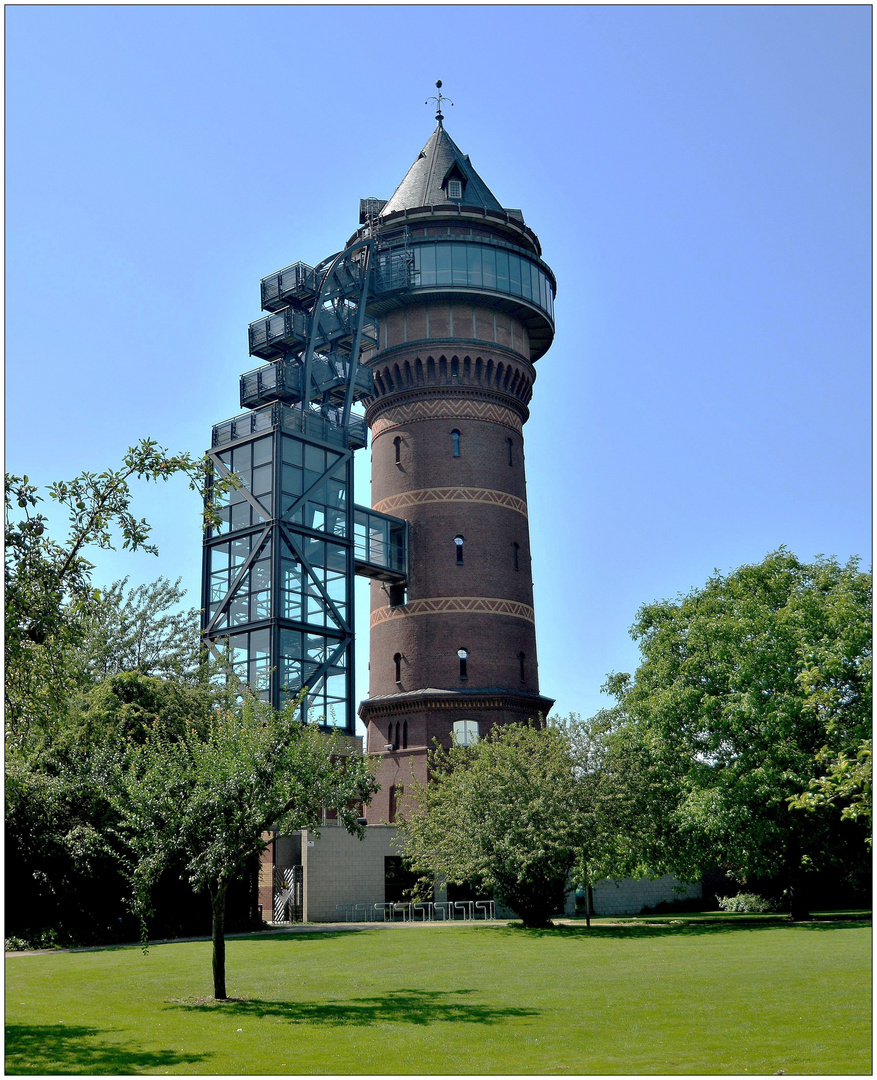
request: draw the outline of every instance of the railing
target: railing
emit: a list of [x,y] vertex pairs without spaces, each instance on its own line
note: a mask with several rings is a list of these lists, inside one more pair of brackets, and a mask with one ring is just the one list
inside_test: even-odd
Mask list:
[[491,901],[425,902],[410,901],[336,904],[334,909],[345,916],[343,921],[352,923],[426,922],[496,920],[495,902]]
[[212,430],[212,447],[220,447],[257,433],[266,432],[280,426],[283,430],[339,446],[359,449],[366,445],[367,428],[364,417],[352,415],[348,427],[340,425],[340,411],[331,408],[321,413],[275,402],[269,405],[241,414],[214,426]]
[[298,262],[262,279],[260,283],[262,304],[262,309],[274,311],[290,303],[306,303],[314,299],[319,287],[317,275],[314,268],[302,262]]
[[390,575],[387,580],[407,574],[407,523],[403,520],[357,505],[354,509],[354,558],[366,574],[370,568],[378,572],[371,576],[381,576],[380,571],[387,571]]
[[[273,400],[283,400],[289,402],[300,402],[302,398],[302,363],[292,360],[278,360],[243,374],[240,380],[240,402],[243,407],[254,408]],[[310,396],[311,400],[318,399],[325,395],[341,404],[347,388],[349,361],[330,360],[315,356],[312,365],[313,383]],[[353,400],[358,401],[374,392],[373,373],[369,370],[358,365],[354,373],[354,389]]]
[[309,336],[310,320],[307,315],[293,308],[287,308],[273,315],[250,323],[248,329],[250,354],[267,359],[282,356],[285,350],[304,347]]

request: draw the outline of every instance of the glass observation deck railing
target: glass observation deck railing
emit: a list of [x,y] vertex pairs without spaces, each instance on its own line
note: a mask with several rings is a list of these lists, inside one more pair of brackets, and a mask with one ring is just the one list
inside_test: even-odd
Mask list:
[[318,277],[314,268],[302,262],[297,262],[262,279],[260,283],[263,310],[276,311],[291,304],[306,304],[315,299],[319,286]]
[[[304,347],[310,335],[311,317],[297,309],[287,308],[272,315],[249,324],[249,354],[270,360]],[[319,334],[314,345],[317,351],[324,351],[334,347],[349,350],[355,335],[357,316],[356,308],[343,303],[338,303],[320,311]],[[377,346],[377,330],[373,319],[366,318],[363,325],[362,344],[365,348]]]
[[354,556],[357,574],[399,584],[407,578],[408,566],[408,527],[406,521],[383,514],[366,507],[354,505]]
[[[279,360],[243,374],[240,380],[240,405],[246,408],[254,408],[272,401],[300,402],[303,396],[302,383],[303,364],[294,360]],[[343,405],[346,393],[349,361],[331,360],[315,357],[312,363],[312,383],[310,400],[322,399],[325,394],[333,405]],[[354,402],[374,392],[374,380],[370,370],[357,366],[354,375]]]
[[249,353],[264,359],[270,359],[281,356],[287,351],[306,346],[310,330],[310,320],[307,315],[293,308],[287,308],[277,313],[249,324]]
[[212,447],[217,448],[258,433],[267,432],[278,427],[292,434],[300,434],[318,441],[355,450],[363,448],[366,444],[367,428],[364,416],[351,415],[347,428],[340,423],[340,410],[329,408],[321,413],[277,402],[243,413],[212,427]]

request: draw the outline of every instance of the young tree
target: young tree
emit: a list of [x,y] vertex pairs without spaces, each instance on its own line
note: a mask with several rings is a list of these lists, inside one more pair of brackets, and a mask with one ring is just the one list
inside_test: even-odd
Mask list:
[[[5,679],[7,736],[20,743],[30,727],[48,728],[61,712],[69,694],[82,680],[82,672],[70,664],[70,649],[82,643],[89,616],[99,598],[91,583],[92,566],[83,555],[87,547],[113,548],[114,532],[120,536],[123,548],[158,553],[149,540],[150,524],[135,517],[131,509],[133,495],[129,484],[136,479],[158,482],[182,473],[194,490],[207,491],[207,460],[184,453],[173,455],[147,438],[126,452],[121,468],[97,474],[84,472],[71,481],[54,483],[48,487],[50,498],[69,510],[69,532],[62,542],[48,534],[48,519],[36,509],[42,498],[27,476],[6,475],[5,502]],[[210,524],[219,520],[214,504],[235,481],[214,478],[204,513]]]
[[182,858],[193,889],[209,891],[212,913],[214,997],[226,999],[224,918],[227,889],[249,859],[267,846],[262,834],[272,827],[287,832],[304,827],[318,829],[325,808],[337,808],[339,821],[351,832],[362,836],[361,808],[378,789],[367,760],[349,751],[338,737],[301,723],[296,716],[297,701],[290,702],[279,712],[249,695],[240,707],[213,709],[199,731],[190,724],[181,738],[173,739],[159,729],[143,744],[131,746],[121,763],[105,758],[108,792],[121,821],[119,832],[132,852],[131,875],[135,907],[145,934],[151,889],[164,868],[175,858]]
[[451,883],[478,882],[521,916],[526,926],[539,927],[551,925],[549,916],[563,909],[575,860],[588,841],[590,821],[587,793],[577,774],[577,763],[563,731],[533,724],[495,727],[476,746],[431,750],[428,785],[414,784],[407,815],[397,822],[404,858],[414,870],[431,878],[442,875]]
[[823,771],[826,756],[858,746],[871,735],[871,581],[854,560],[843,566],[825,557],[806,565],[782,548],[758,564],[714,576],[705,585],[674,602],[665,601],[641,607],[631,633],[639,642],[643,658],[634,681],[625,675],[611,677],[607,687],[618,698],[611,723],[647,767],[656,771],[668,811],[651,799],[655,819],[674,823],[678,841],[665,833],[663,849],[655,855],[656,868],[688,876],[707,865],[722,865],[739,878],[785,874],[793,919],[806,916],[805,871],[830,864],[837,847],[839,813],[824,801],[805,814],[794,802]]

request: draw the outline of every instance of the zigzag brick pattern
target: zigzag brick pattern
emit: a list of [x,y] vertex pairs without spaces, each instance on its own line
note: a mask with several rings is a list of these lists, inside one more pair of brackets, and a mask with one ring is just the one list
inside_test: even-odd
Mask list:
[[371,425],[373,438],[397,426],[418,421],[433,419],[474,419],[492,422],[508,427],[518,433],[522,434],[522,424],[520,416],[512,410],[487,402],[473,400],[448,398],[432,401],[422,401],[387,409]]
[[441,487],[413,490],[388,497],[376,503],[373,508],[380,512],[393,515],[404,508],[420,504],[435,503],[479,502],[506,507],[527,517],[527,505],[525,501],[508,493],[489,489],[465,487]]
[[412,616],[434,614],[450,614],[455,613],[504,615],[519,618],[535,624],[534,610],[531,606],[518,602],[497,598],[475,597],[448,597],[413,600],[409,604],[396,607],[384,607],[372,612],[370,622],[372,628],[390,620]]

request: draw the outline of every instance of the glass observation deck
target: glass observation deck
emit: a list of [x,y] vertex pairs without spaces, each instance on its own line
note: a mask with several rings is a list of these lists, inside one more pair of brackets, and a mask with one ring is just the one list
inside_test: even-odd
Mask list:
[[277,311],[291,304],[307,304],[315,299],[319,287],[318,276],[314,268],[300,261],[277,272],[262,278],[260,284],[262,305],[262,310]]
[[450,286],[492,291],[525,300],[542,310],[554,322],[554,287],[548,274],[532,259],[505,249],[499,246],[469,241],[464,243],[447,243],[443,242],[421,243],[412,246],[413,264],[412,288]]
[[386,515],[366,507],[354,505],[354,554],[356,574],[396,584],[404,583],[407,578],[408,540],[408,525],[406,521]]
[[340,422],[340,411],[331,408],[322,413],[276,402],[236,416],[213,426],[212,431],[212,447],[217,448],[261,432],[267,432],[278,427],[291,434],[302,434],[309,438],[340,447],[348,447],[354,450],[363,448],[366,444],[367,428],[364,416],[351,415],[348,427],[344,427]]
[[[303,366],[299,360],[279,360],[243,374],[240,380],[240,405],[245,408],[255,408],[272,401],[300,402],[303,396],[302,385]],[[325,394],[333,405],[339,406],[343,404],[346,393],[349,361],[331,360],[315,357],[312,362],[312,378],[311,399],[322,398]],[[374,392],[374,380],[370,370],[359,366],[355,369],[353,400],[357,401]]]
[[[287,352],[302,348],[307,344],[312,320],[308,315],[294,308],[287,308],[272,315],[249,324],[249,354],[269,360],[283,356]],[[351,347],[356,330],[357,312],[355,307],[339,302],[329,308],[322,308],[320,312],[319,332],[315,344],[316,351],[324,351],[333,346]],[[367,318],[363,324],[362,347],[377,346],[377,331],[372,319]]]

